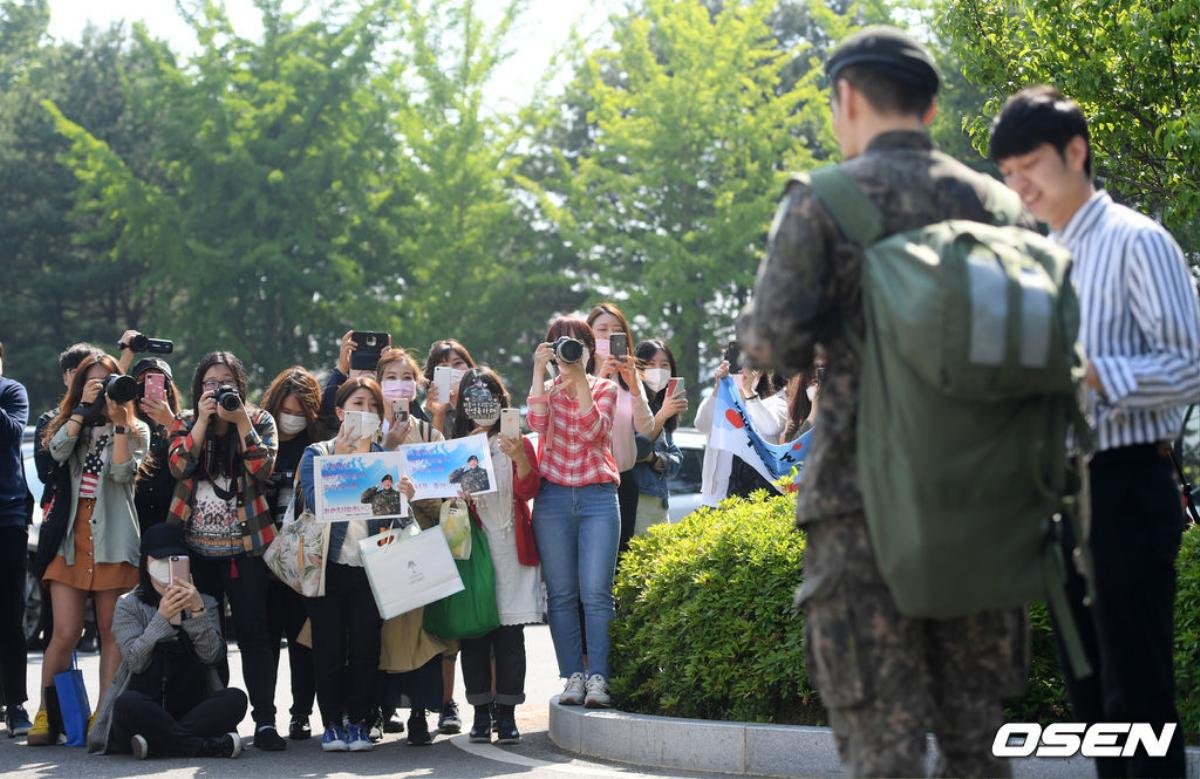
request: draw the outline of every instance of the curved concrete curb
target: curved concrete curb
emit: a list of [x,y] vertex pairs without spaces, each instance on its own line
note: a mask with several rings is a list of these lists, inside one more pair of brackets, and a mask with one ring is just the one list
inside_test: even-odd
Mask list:
[[[561,706],[556,695],[549,704],[549,737],[558,747],[579,755],[630,764],[693,771],[778,777],[843,777],[831,729],[824,727],[777,725],[676,718],[627,713],[611,709],[587,709],[581,706]],[[1014,776],[1048,778],[1094,776],[1094,765],[1090,759],[1078,757],[1062,759],[1030,758],[1012,761]],[[1187,774],[1194,779],[1200,776],[1200,747],[1187,748]],[[930,736],[927,771],[931,772],[937,758],[936,742]]]

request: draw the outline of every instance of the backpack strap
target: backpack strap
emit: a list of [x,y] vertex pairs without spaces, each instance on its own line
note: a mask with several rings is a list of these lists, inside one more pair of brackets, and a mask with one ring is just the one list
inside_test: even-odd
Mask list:
[[813,171],[809,176],[809,182],[816,197],[826,209],[848,239],[865,248],[879,240],[884,230],[883,217],[877,206],[848,174],[837,165]]

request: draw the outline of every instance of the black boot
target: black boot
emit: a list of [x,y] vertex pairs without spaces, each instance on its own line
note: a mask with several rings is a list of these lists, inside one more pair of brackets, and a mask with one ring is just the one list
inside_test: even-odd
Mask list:
[[515,707],[511,705],[497,704],[496,713],[498,724],[497,744],[520,744],[520,735],[515,722]]
[[487,704],[474,706],[474,719],[472,727],[469,733],[469,741],[472,743],[490,743],[491,739],[491,707]]
[[414,746],[422,746],[431,744],[433,739],[429,731],[425,709],[419,708],[412,708],[408,724],[407,744]]

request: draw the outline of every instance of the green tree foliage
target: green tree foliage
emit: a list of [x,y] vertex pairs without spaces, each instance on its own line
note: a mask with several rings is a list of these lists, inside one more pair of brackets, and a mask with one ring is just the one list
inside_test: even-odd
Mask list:
[[[543,211],[572,245],[592,296],[614,297],[636,315],[641,334],[662,334],[673,340],[684,376],[698,376],[702,342],[710,349],[744,302],[761,254],[766,228],[788,171],[808,168],[814,159],[808,147],[797,140],[809,112],[825,109],[813,70],[787,88],[781,87],[788,64],[805,53],[802,43],[792,50],[781,48],[769,23],[773,2],[733,3],[714,13],[695,0],[649,0],[627,15],[613,18],[613,43],[585,56],[569,93],[581,101],[585,138],[579,149],[552,150],[559,174],[535,187]],[[560,119],[559,105],[550,112],[552,122]]]
[[1191,0],[1169,3],[1140,0],[1057,2],[1050,0],[947,0],[940,4],[938,31],[957,57],[967,78],[981,87],[988,98],[982,115],[968,117],[966,123],[979,149],[985,148],[989,123],[1008,95],[1030,84],[1051,83],[1080,104],[1089,119],[1097,172],[1104,186],[1135,207],[1161,219],[1189,253],[1200,249],[1200,225],[1194,217],[1200,206],[1200,39],[1196,20],[1200,15],[1200,1]]

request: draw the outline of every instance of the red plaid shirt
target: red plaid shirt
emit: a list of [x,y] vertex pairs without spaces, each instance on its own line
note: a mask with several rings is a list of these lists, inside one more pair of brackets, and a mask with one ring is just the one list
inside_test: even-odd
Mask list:
[[560,486],[578,487],[607,483],[619,483],[620,475],[612,451],[612,427],[618,389],[613,381],[588,375],[593,401],[592,409],[585,414],[580,413],[578,399],[568,396],[563,386],[563,376],[558,376],[548,387],[548,394],[528,396],[528,425],[539,434],[539,470],[545,479]]
[[[244,471],[235,481],[238,494],[237,518],[242,537],[242,549],[250,556],[261,556],[277,534],[265,492],[271,476],[277,451],[275,421],[269,413],[261,409],[251,409],[250,414],[253,430],[245,437],[241,459]],[[177,481],[167,521],[177,523],[186,529],[191,516],[195,498],[197,460],[192,454],[195,444],[191,431],[194,421],[191,411],[180,415],[170,428],[169,469]]]

